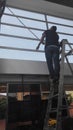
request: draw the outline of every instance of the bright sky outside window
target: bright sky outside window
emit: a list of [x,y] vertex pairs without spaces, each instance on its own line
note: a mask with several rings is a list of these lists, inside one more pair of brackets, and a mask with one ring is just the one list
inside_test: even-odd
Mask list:
[[[6,8],[5,10],[5,14],[3,16],[1,21],[2,23],[1,27],[0,44],[1,48],[0,49],[0,58],[18,59],[29,60],[45,61],[44,48],[44,47],[42,44],[40,47],[40,52],[36,52],[36,47],[39,42],[39,38],[40,39],[43,32],[43,31],[47,29],[45,18],[45,15],[43,14],[33,12],[25,11],[17,9],[11,8]],[[49,27],[53,25],[56,25],[58,30],[57,30],[59,34],[60,40],[61,41],[63,39],[69,39],[67,40],[71,43],[73,43],[73,21],[71,20],[64,19],[52,16],[47,15],[48,28]],[[69,56],[69,59],[72,63],[72,57],[70,58]],[[66,47],[67,50],[70,48]],[[5,49],[1,47],[6,47]],[[37,56],[34,55],[36,54]],[[7,48],[8,46],[8,50]],[[12,50],[11,48],[12,46]],[[14,51],[13,49],[14,47]],[[16,47],[16,51],[15,49]],[[31,50],[33,51],[30,51]],[[44,52],[41,52],[42,51]]]

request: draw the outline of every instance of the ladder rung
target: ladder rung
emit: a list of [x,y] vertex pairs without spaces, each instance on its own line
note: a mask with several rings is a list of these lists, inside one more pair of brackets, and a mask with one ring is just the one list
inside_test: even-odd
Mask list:
[[58,112],[57,111],[57,109],[53,109],[53,111],[51,108],[50,113]]
[[47,99],[50,100],[55,97],[59,95],[60,94],[56,94],[52,96]]
[[44,128],[43,130],[48,130],[48,128]]
[[61,109],[60,110],[64,109],[68,109],[68,107],[67,106],[63,106],[59,108]]

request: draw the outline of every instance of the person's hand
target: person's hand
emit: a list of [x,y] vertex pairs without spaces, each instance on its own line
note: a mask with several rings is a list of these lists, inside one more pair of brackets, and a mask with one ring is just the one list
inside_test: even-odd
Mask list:
[[39,43],[36,48],[36,50],[38,50],[40,46],[41,43]]
[[37,51],[39,48],[39,44],[36,48]]

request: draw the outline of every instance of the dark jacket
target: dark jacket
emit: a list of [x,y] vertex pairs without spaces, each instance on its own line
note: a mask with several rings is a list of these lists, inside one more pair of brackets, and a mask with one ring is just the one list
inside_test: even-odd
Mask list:
[[43,33],[45,33],[46,40],[45,38],[46,42],[46,45],[45,46],[51,45],[55,45],[58,46],[59,45],[58,40],[59,40],[59,36],[58,36],[57,32],[56,32],[52,30],[47,30]]

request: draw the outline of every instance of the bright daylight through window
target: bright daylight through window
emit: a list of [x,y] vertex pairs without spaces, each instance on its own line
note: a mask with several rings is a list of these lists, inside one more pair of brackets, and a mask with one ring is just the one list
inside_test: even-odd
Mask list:
[[[36,51],[36,47],[39,42],[40,37],[41,39],[42,32],[48,28],[53,25],[56,25],[58,30],[57,29],[60,38],[60,42],[63,39],[67,39],[71,44],[72,48],[73,46],[73,21],[61,18],[56,17],[38,13],[26,11],[21,10],[8,7],[6,7],[4,13],[4,14],[1,20],[1,24],[0,39],[0,58],[14,59],[27,60],[44,61],[45,61],[44,48],[42,44],[39,50],[40,51]],[[66,47],[66,51],[68,51],[70,49],[67,45]],[[69,57],[69,61],[72,62],[72,57],[73,56]]]

